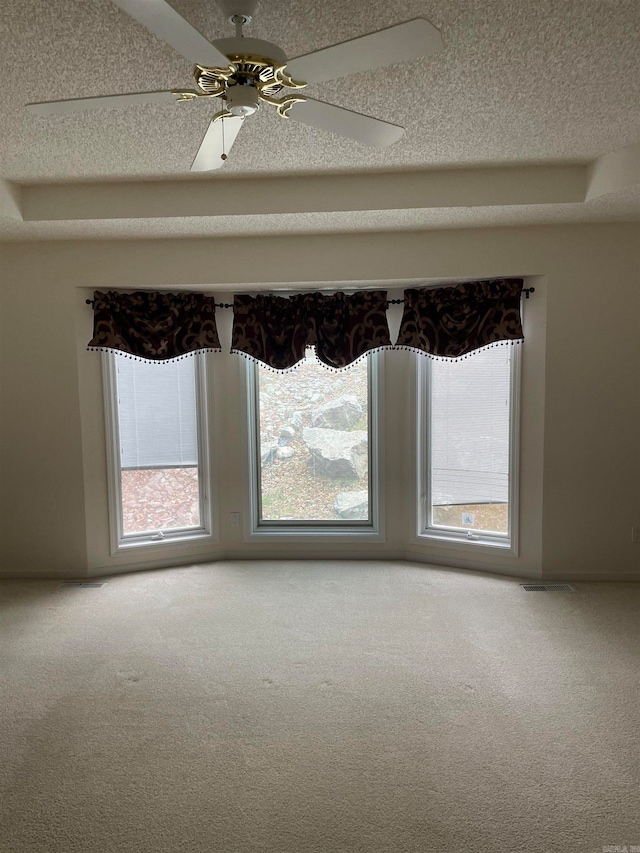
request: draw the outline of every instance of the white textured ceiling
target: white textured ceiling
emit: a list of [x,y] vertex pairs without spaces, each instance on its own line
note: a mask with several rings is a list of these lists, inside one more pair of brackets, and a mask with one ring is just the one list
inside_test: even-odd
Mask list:
[[[442,32],[446,50],[435,57],[309,87],[309,95],[403,125],[407,131],[402,141],[386,149],[371,149],[281,118],[266,106],[246,123],[225,167],[226,176],[344,170],[382,170],[468,164],[587,162],[608,151],[640,142],[640,0],[345,0],[265,0],[247,34],[278,43],[292,57],[418,16],[429,18]],[[0,177],[16,182],[40,182],[183,176],[187,171],[213,110],[210,103],[159,105],[44,118],[25,114],[25,102],[192,86],[191,64],[107,0],[4,0],[0,5]],[[95,236],[148,236],[270,232],[294,228],[309,231],[436,227],[534,222],[640,219],[640,195],[629,192],[579,205],[370,212],[364,214],[309,214],[290,222],[285,216],[229,218],[221,232],[220,221],[172,219],[100,223],[23,223],[0,220],[0,237],[7,239]],[[232,30],[213,0],[172,0],[176,10],[211,39],[232,35]]]
[[614,198],[604,198],[582,204],[535,205],[399,210],[374,210],[351,212],[252,215],[219,217],[185,217],[146,219],[133,219],[33,222],[29,223],[7,222],[0,224],[0,232],[6,240],[103,239],[124,240],[142,238],[181,237],[284,235],[369,232],[486,227],[504,227],[522,225],[566,224],[584,222],[629,222],[640,218],[640,189],[634,189]]

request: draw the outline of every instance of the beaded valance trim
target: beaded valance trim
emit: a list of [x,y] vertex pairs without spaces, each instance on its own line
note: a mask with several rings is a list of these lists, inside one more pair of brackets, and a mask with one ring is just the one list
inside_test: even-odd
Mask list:
[[478,281],[434,288],[407,289],[404,293],[404,310],[396,345],[403,348],[415,349],[430,355],[448,358],[457,358],[493,343],[524,339],[522,329],[520,307],[523,279],[502,279],[491,281]]
[[[392,348],[386,314],[388,303],[386,291],[360,291],[350,294],[299,293],[289,297],[270,295],[235,295],[231,352],[250,358],[276,371],[290,370],[303,361],[307,347],[314,347],[318,360],[332,370],[342,370],[373,351],[390,348],[415,350],[434,358],[455,359],[495,344],[517,343],[523,340],[520,305],[524,281],[516,278],[469,282],[432,288],[415,288],[404,291],[404,311],[396,343]],[[93,300],[94,322],[93,337],[86,348],[96,351],[109,351],[147,361],[164,362],[202,352],[221,352],[216,323],[214,297],[203,293],[142,291],[129,293],[95,291]]]
[[232,340],[232,352],[243,354],[277,370],[288,370],[303,359],[308,346],[315,347],[317,358],[328,367],[339,369],[348,366],[370,351],[391,345],[386,313],[388,296],[385,291],[360,291],[352,294],[338,293],[327,295],[320,293],[300,293],[288,298],[274,295],[235,295]]
[[180,292],[174,293],[147,291],[128,293],[95,291],[93,303],[94,318],[93,337],[88,345],[88,349],[115,351],[145,360],[156,361],[165,361],[203,351],[221,351],[215,316],[215,302],[214,297],[199,293]]

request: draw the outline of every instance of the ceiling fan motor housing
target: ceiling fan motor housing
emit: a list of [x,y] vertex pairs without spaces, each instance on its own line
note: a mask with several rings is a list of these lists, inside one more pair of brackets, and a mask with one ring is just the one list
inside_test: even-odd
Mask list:
[[225,98],[228,111],[237,116],[244,117],[251,115],[257,111],[259,107],[259,93],[255,86],[247,84],[238,84],[227,87]]
[[227,109],[235,115],[246,116],[255,112],[258,108],[261,94],[273,97],[281,90],[283,83],[276,73],[276,69],[284,67],[287,62],[286,54],[276,45],[260,39],[238,37],[217,40],[214,44],[228,58],[234,69],[230,75],[227,69],[209,68],[196,64],[194,75],[198,88],[206,94],[216,96],[224,93],[227,104]]
[[287,61],[287,57],[283,50],[278,46],[264,40],[247,37],[229,37],[231,38],[218,39],[211,43],[227,57],[244,56],[260,57],[265,60],[270,61],[275,65],[284,65]]

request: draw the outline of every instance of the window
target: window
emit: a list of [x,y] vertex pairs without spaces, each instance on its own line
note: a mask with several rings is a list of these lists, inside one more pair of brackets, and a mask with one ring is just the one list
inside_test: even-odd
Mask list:
[[204,362],[201,356],[164,362],[153,363],[107,354],[105,358],[105,370],[110,466],[110,490],[112,525],[112,550],[127,546],[156,544],[200,537],[210,534],[210,515],[207,491],[206,415],[203,403]]
[[277,372],[252,362],[247,362],[248,394],[252,534],[340,534],[369,535],[378,533],[378,355],[369,355],[344,371],[333,371],[320,362],[310,347],[304,360],[292,371]]
[[421,360],[419,371],[420,420],[419,487],[420,492],[419,535],[445,540],[515,548],[517,511],[518,403],[520,347],[498,346],[478,351],[460,360]]

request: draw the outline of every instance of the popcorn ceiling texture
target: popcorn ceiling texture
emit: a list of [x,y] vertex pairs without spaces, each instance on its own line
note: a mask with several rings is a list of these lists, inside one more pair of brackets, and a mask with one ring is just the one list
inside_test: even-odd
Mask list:
[[[442,30],[446,50],[438,56],[308,87],[311,96],[404,125],[406,136],[387,149],[371,149],[277,116],[266,107],[246,122],[224,170],[229,175],[476,164],[564,161],[585,162],[601,154],[640,141],[640,4],[635,0],[397,0],[314,3],[310,0],[265,0],[246,34],[276,42],[292,57],[421,15]],[[215,107],[210,103],[159,105],[46,118],[25,114],[25,102],[192,86],[192,64],[107,0],[30,0],[4,0],[0,8],[0,111],[0,177],[18,181],[102,179],[182,175],[187,173]],[[356,217],[364,227],[449,227],[461,224],[499,224],[512,213],[504,207],[487,216],[481,209],[370,214]],[[621,202],[569,209],[517,208],[528,223],[640,217],[638,195]],[[174,0],[175,9],[211,39],[232,35],[232,29],[213,0]],[[212,233],[205,220],[147,223],[140,235]],[[55,236],[66,229],[60,224],[17,226],[2,221],[0,237]],[[295,217],[298,228],[309,231],[349,227],[344,214]],[[248,217],[233,233],[269,233],[269,225]],[[99,225],[103,235],[120,236],[125,224]],[[74,224],[73,236],[92,232],[90,223]],[[284,216],[277,227],[289,227]]]
[[[635,0],[450,0],[370,0],[352,3],[265,0],[248,34],[278,43],[292,57],[418,16],[428,17],[442,31],[446,50],[439,56],[314,86],[311,95],[406,126],[406,138],[386,150],[372,150],[281,118],[265,108],[245,127],[225,169],[238,174],[340,168],[546,160],[584,160],[640,140],[640,4]],[[25,102],[191,86],[191,64],[107,0],[30,0],[4,0],[0,14],[3,131],[0,142],[1,175],[10,179],[95,178],[119,175],[181,174],[187,171],[213,111],[210,103],[152,106],[45,119],[25,114]],[[232,36],[232,30],[213,0],[174,0],[175,9],[210,38]]]

